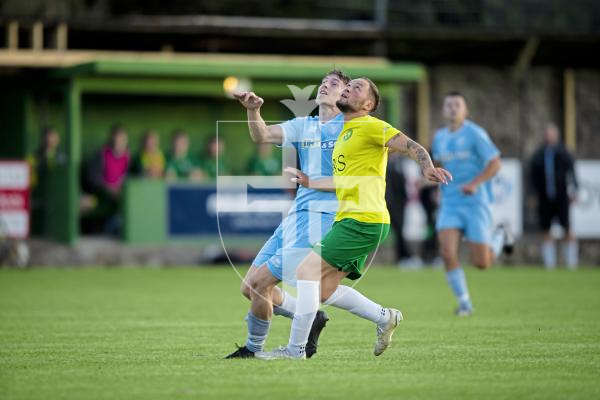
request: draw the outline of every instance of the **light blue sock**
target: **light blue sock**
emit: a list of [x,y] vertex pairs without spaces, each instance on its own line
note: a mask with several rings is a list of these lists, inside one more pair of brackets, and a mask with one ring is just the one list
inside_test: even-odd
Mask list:
[[294,315],[294,313],[286,310],[280,306],[279,306],[275,304],[273,306],[273,311],[274,315],[283,316],[290,319],[293,319]]
[[247,316],[248,334],[246,345],[247,349],[253,352],[262,351],[269,331],[270,325],[270,320],[262,320],[256,317],[250,312],[249,312]]
[[504,232],[501,230],[497,230],[493,235],[491,241],[491,247],[495,257],[497,258],[502,252],[502,251],[504,244]]
[[460,267],[457,268],[446,272],[448,283],[458,300],[460,307],[467,308],[472,308],[465,275],[463,269]]

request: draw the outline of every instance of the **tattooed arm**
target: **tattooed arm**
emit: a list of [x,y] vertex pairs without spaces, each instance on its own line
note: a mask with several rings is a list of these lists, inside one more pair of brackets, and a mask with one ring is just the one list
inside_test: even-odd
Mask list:
[[436,168],[433,163],[429,154],[425,148],[402,133],[399,133],[390,139],[385,145],[392,150],[408,156],[416,162],[418,163],[424,176],[430,181],[434,182],[447,184],[449,180],[453,180],[451,174],[447,171],[441,168]]

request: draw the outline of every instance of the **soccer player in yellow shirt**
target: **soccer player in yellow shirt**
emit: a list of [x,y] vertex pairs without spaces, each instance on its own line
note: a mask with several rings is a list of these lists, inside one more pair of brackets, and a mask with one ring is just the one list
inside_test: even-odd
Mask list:
[[[335,145],[333,153],[333,181],[326,179],[310,181],[306,175],[296,169],[287,168],[297,176],[293,180],[306,187],[323,190],[335,190],[339,203],[333,227],[320,242],[313,246],[313,250],[297,268],[297,302],[288,345],[269,352],[257,352],[254,357],[267,360],[280,359],[305,359],[305,348],[312,323],[321,301],[336,299],[346,294],[338,287],[343,278],[357,279],[361,276],[368,254],[379,246],[389,233],[389,216],[385,200],[385,181],[388,150],[397,151],[408,156],[420,165],[423,175],[432,182],[446,184],[452,177],[446,170],[434,167],[428,152],[420,145],[386,122],[368,115],[378,107],[380,98],[376,85],[369,78],[361,78],[350,81],[336,104],[344,116],[344,125]],[[382,354],[389,345],[394,331],[402,319],[399,309],[381,308],[381,322],[377,323],[377,339],[374,350],[376,356]],[[347,301],[356,301],[355,308],[364,307],[362,298],[358,297]]]

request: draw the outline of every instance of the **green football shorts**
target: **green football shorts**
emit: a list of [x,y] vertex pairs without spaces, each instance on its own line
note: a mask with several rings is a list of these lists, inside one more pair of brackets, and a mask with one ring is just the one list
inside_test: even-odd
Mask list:
[[370,252],[377,248],[379,244],[387,237],[390,228],[389,224],[361,222],[350,218],[346,218],[334,223],[331,229],[320,242],[313,245],[313,250],[320,254],[323,259],[328,263],[339,270],[348,273],[347,277],[353,280],[358,279],[362,274],[367,257]]

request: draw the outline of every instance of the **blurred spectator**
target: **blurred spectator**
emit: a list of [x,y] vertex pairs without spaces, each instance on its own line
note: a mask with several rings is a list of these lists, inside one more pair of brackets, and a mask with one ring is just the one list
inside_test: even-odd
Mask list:
[[557,219],[565,232],[564,254],[566,265],[570,268],[576,268],[578,261],[578,246],[570,228],[569,211],[570,203],[575,201],[575,191],[577,187],[577,181],[574,170],[574,161],[572,156],[560,142],[559,131],[555,124],[549,124],[546,128],[544,134],[544,143],[534,154],[531,160],[531,186],[536,192],[540,226],[544,233],[544,241],[542,247],[542,256],[546,268],[553,269],[556,265],[556,250],[554,241],[550,231],[553,220]]
[[179,130],[174,133],[172,140],[172,147],[167,164],[165,174],[166,178],[172,180],[181,179],[202,180],[203,175],[199,165],[199,161],[189,154],[189,139],[187,134],[183,130]]
[[111,128],[107,143],[93,159],[87,165],[83,175],[83,188],[84,194],[81,201],[82,216],[81,227],[83,233],[105,233],[116,234],[120,232],[122,219],[119,213],[123,187],[130,162],[130,154],[128,148],[128,134],[123,126],[116,124]]
[[387,206],[390,216],[391,225],[394,232],[395,240],[396,261],[398,266],[410,268],[420,268],[422,263],[420,257],[412,255],[404,237],[404,216],[408,198],[406,187],[406,178],[403,169],[403,158],[396,154],[392,153],[389,157],[387,170],[386,199]]
[[131,173],[134,175],[150,178],[162,178],[165,170],[166,162],[164,154],[160,148],[160,139],[157,133],[152,130],[146,130],[143,135],[139,152],[131,163]]
[[115,125],[111,130],[109,141],[102,150],[102,188],[115,197],[120,196],[123,183],[129,167],[130,157],[128,146],[128,136],[126,131],[121,125]]
[[39,182],[44,180],[48,172],[53,170],[58,165],[66,163],[66,156],[60,147],[60,137],[56,129],[52,127],[46,127],[41,132],[40,145],[32,157],[30,157],[31,173],[31,183],[32,187],[36,186]]
[[229,174],[229,170],[227,164],[223,155],[225,151],[225,144],[219,136],[215,136],[210,138],[206,145],[204,158],[201,161],[201,166],[204,174],[208,179],[215,180],[217,176],[217,166],[219,175],[225,175]]
[[43,235],[45,231],[46,204],[48,189],[48,175],[54,171],[57,167],[66,163],[66,155],[60,147],[60,137],[56,129],[52,127],[46,127],[41,132],[40,145],[34,154],[28,158],[31,170],[31,191],[32,233],[36,235]]
[[257,145],[257,152],[254,153],[248,164],[247,170],[250,175],[269,176],[281,175],[282,169],[281,157],[278,157],[274,151],[274,145],[267,143],[262,143]]

